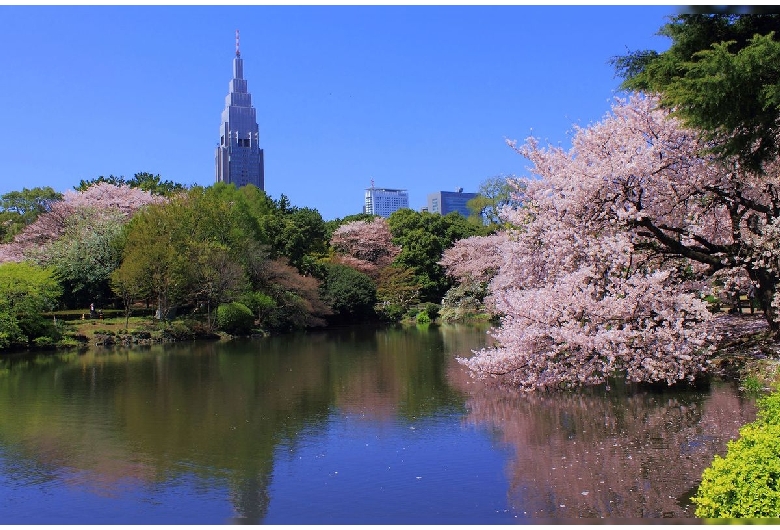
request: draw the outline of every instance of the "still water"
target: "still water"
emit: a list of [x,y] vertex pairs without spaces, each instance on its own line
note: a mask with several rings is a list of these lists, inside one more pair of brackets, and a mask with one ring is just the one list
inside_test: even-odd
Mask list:
[[472,381],[454,358],[486,344],[485,328],[452,326],[383,329],[354,328],[243,341],[167,345],[0,358],[0,522],[4,524],[208,524],[239,523],[300,524],[504,524],[568,520],[672,518],[696,522],[688,497],[695,491],[701,472],[755,414],[754,401],[741,396],[732,385],[715,381],[703,388],[672,391],[618,388],[553,395],[525,395],[491,389]]

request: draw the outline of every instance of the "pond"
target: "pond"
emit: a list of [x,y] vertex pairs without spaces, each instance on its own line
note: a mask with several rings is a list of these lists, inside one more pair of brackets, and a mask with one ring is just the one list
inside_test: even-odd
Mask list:
[[732,383],[714,381],[702,387],[677,390],[616,387],[552,395],[532,395],[495,390],[473,381],[455,359],[486,343],[485,329],[466,325],[401,328],[351,328],[227,342],[198,342],[40,355],[22,355],[0,359],[0,509],[3,524],[497,524],[665,518],[696,522],[689,499],[714,454],[724,454],[727,441],[736,437],[740,426],[755,419],[755,401],[741,396]]

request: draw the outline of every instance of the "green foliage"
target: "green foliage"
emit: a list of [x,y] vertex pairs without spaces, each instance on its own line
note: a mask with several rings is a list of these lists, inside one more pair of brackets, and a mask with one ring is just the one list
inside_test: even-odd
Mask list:
[[80,180],[79,186],[74,186],[75,191],[84,191],[90,187],[97,184],[106,183],[117,186],[126,185],[133,188],[138,188],[156,195],[169,196],[187,189],[184,185],[167,180],[163,181],[160,175],[155,175],[145,172],[141,172],[135,174],[131,179],[126,180],[124,176],[119,176],[109,175],[108,177],[102,176],[89,180]]
[[113,212],[105,211],[99,214],[90,208],[83,208],[67,218],[65,229],[60,237],[39,251],[35,261],[53,267],[57,278],[63,287],[64,295],[62,301],[65,306],[70,308],[83,307],[95,302],[102,306],[111,298],[110,277],[113,271],[119,267],[122,255],[124,216],[118,211]]
[[376,309],[377,314],[380,319],[387,322],[400,322],[408,309],[403,306],[398,304],[388,303],[380,303],[382,304],[377,304]]
[[277,303],[272,297],[265,293],[257,291],[251,291],[242,294],[238,301],[248,307],[254,314],[260,326],[264,328],[277,328],[280,323],[276,318]]
[[20,191],[12,191],[0,196],[0,242],[9,241],[25,227],[33,223],[39,215],[48,211],[52,203],[62,199],[62,194],[56,192],[50,187],[37,187],[30,189],[24,188]]
[[460,239],[485,233],[485,227],[471,222],[455,211],[444,216],[427,212],[417,212],[410,209],[402,209],[393,213],[388,220],[393,237],[393,243],[401,246],[401,253],[395,258],[395,264],[408,268],[413,272],[415,282],[419,288],[419,296],[422,301],[439,302],[452,283],[446,276],[442,267],[438,263],[441,259],[443,251]]
[[424,311],[430,316],[431,320],[435,320],[439,317],[440,313],[441,307],[440,305],[435,303],[430,302],[425,305]]
[[485,222],[490,225],[499,225],[503,224],[499,216],[500,210],[505,206],[519,206],[518,201],[513,198],[514,189],[509,183],[507,177],[502,177],[498,176],[487,179],[480,184],[477,196],[468,201],[467,205],[473,216],[481,222]]
[[61,294],[61,288],[55,279],[51,269],[44,269],[28,263],[5,263],[0,266],[0,347],[21,346],[42,336],[57,338],[57,329],[42,316],[43,312],[52,310],[57,303]]
[[757,170],[780,153],[778,138],[780,131],[780,15],[685,14],[674,17],[658,32],[672,39],[672,45],[666,52],[638,51],[612,60],[619,74],[625,78],[622,88],[660,93],[662,105],[671,109],[687,125],[704,131],[716,142],[715,152],[724,157],[736,156],[743,166]]
[[440,315],[443,322],[455,322],[468,319],[486,312],[483,301],[487,293],[487,285],[479,282],[463,282],[451,288],[445,295],[442,301],[442,306]]
[[376,286],[373,280],[365,274],[343,265],[330,263],[327,267],[327,276],[321,287],[322,299],[331,306],[337,319],[344,320],[360,320],[374,316],[374,306],[376,302]]
[[742,386],[745,392],[752,394],[758,394],[763,390],[763,386],[757,377],[752,376],[748,376],[742,381]]
[[427,324],[431,323],[432,319],[430,315],[429,315],[427,311],[424,310],[416,314],[416,322],[419,324]]
[[276,211],[271,215],[264,216],[258,220],[267,238],[274,257],[285,256],[291,265],[297,268],[300,272],[304,272],[304,263],[307,255],[313,255],[324,256],[327,252],[327,244],[325,223],[318,211],[310,208],[303,208],[291,207],[284,196],[276,203]]
[[383,320],[392,321],[399,321],[410,307],[419,302],[419,295],[420,289],[413,269],[399,265],[391,265],[381,271],[377,287],[377,304],[375,308],[378,314]]
[[243,304],[236,302],[220,305],[217,310],[217,325],[219,329],[228,333],[236,335],[249,334],[254,326],[254,316],[251,310]]
[[704,471],[701,484],[696,495],[691,500],[697,504],[696,515],[703,518],[776,518],[780,512],[780,393],[776,392],[759,401],[758,420],[741,428],[739,439],[729,442],[726,457],[716,456],[710,467]]

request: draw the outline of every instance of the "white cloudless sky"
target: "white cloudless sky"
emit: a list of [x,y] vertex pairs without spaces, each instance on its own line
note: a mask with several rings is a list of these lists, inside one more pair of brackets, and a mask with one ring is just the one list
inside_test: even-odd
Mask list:
[[524,5],[458,6],[152,6],[0,6],[0,193],[43,185],[64,192],[84,179],[149,172],[183,184],[211,185],[215,179],[214,154],[235,51],[235,29],[240,30],[244,74],[258,118],[261,146],[265,151],[266,192],[276,200],[284,193],[295,206],[316,208],[326,220],[361,212],[365,187],[407,188],[413,210],[425,206],[428,194],[439,190],[474,192],[487,177],[526,173],[527,161],[506,146],[505,138],[521,140],[532,135],[552,144],[568,146],[572,124],[587,125],[603,118],[621,84],[608,60],[637,49],[666,50],[669,40],[656,34],[677,6],[530,6]]

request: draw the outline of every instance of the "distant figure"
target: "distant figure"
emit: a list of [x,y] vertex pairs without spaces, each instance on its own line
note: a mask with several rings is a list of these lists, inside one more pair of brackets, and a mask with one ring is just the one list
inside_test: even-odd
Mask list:
[[90,306],[90,318],[95,318],[95,312],[94,303],[91,303]]
[[750,307],[750,313],[754,315],[756,289],[755,284],[754,285],[751,281],[751,284],[749,288],[748,287],[747,296],[749,301]]

